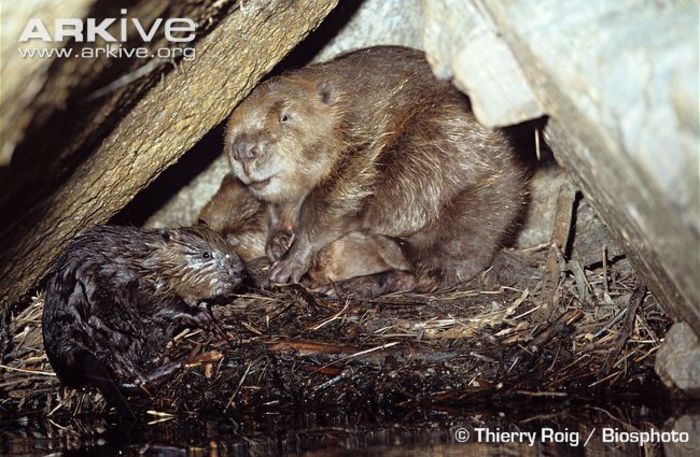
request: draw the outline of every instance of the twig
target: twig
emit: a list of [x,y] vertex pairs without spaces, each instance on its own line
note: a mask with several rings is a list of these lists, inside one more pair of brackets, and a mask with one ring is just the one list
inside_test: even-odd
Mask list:
[[0,368],[2,368],[9,371],[13,371],[31,374],[36,375],[40,375],[44,376],[55,377],[56,375],[55,373],[36,370],[23,369],[19,368],[12,367],[1,364],[0,363]]
[[349,302],[347,302],[343,308],[336,314],[328,320],[324,321],[313,328],[314,331],[318,330],[327,324],[335,320],[345,312],[349,306]]
[[528,347],[530,348],[534,347],[539,348],[548,342],[565,329],[565,327],[582,318],[584,314],[580,309],[571,309],[563,314],[536,337]]
[[624,308],[607,323],[597,332],[593,336],[593,340],[598,338],[609,329],[620,321],[624,317],[628,310],[627,308]]
[[316,386],[313,390],[315,392],[326,388],[334,385],[344,379],[351,378],[355,373],[353,369],[349,367],[343,370],[336,376],[325,382],[320,385]]
[[588,281],[582,266],[577,260],[574,260],[569,263],[571,267],[571,271],[573,272],[579,301],[583,304],[589,305],[590,301],[590,296],[589,291],[590,285]]
[[357,352],[346,357],[337,361],[340,361],[346,359],[348,359],[360,356],[377,351],[389,348],[399,344],[398,340],[397,342],[392,342],[381,345],[376,347],[361,351]]
[[589,384],[588,387],[593,387],[606,381],[618,375],[621,371],[618,371],[605,376],[605,377]]
[[606,378],[612,369],[633,329],[636,315],[639,308],[646,294],[646,287],[640,283],[634,290],[630,297],[627,307],[627,311],[625,321],[623,327],[618,335],[612,351],[610,353],[606,359],[599,373],[598,378]]
[[174,417],[174,415],[170,413],[153,410],[148,410],[147,409],[146,414],[153,416],[160,417]]
[[557,288],[562,271],[558,261],[557,252],[565,253],[569,242],[572,220],[577,192],[570,184],[564,183],[561,187],[559,193],[553,232],[550,241],[550,245],[551,249],[546,264],[546,269],[547,275],[545,278],[541,295],[542,299],[542,306],[538,312],[539,319],[549,319],[554,309],[557,299]]
[[383,350],[394,346],[400,343],[397,341],[387,343],[376,347],[354,353],[348,356],[338,359],[327,364],[321,368],[326,368],[337,363],[353,358],[368,354],[374,352]]
[[527,391],[519,390],[515,393],[522,395],[530,396],[535,397],[565,397],[568,395],[566,392],[546,391]]
[[291,350],[295,350],[301,355],[330,354],[346,353],[351,354],[357,351],[357,348],[352,346],[344,346],[328,343],[318,342],[303,340],[293,341],[295,340],[278,340],[268,348],[273,352],[281,352]]
[[532,313],[537,311],[541,306],[542,305],[537,305],[537,306],[527,311],[526,311],[519,315],[512,318],[510,319],[513,320],[517,320],[522,318]]
[[240,379],[238,384],[236,388],[230,397],[228,401],[224,410],[225,411],[230,407],[234,400],[242,385],[249,373],[253,365],[258,360],[251,362],[247,365],[246,369]]
[[151,73],[163,64],[165,60],[154,58],[135,70],[128,73],[86,96],[82,101],[83,103],[87,103],[130,84],[135,81]]
[[604,244],[601,250],[602,255],[603,281],[602,281],[604,296],[609,296],[608,276],[607,253],[607,248]]

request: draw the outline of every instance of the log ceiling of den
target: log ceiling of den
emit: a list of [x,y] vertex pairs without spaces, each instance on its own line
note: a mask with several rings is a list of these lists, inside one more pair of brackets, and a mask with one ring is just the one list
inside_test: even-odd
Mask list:
[[[8,123],[3,115],[3,138],[12,138],[17,144],[3,144],[3,150],[14,149],[13,166],[2,170],[4,194],[0,201],[3,216],[11,215],[0,230],[0,284],[2,309],[24,297],[37,282],[68,240],[81,230],[94,224],[105,222],[230,113],[232,109],[291,49],[320,24],[336,5],[338,0],[251,0],[244,3],[211,0],[203,2],[137,1],[130,11],[130,16],[151,18],[164,17],[194,17],[198,25],[195,59],[178,61],[175,69],[168,61],[156,68],[146,77],[94,97],[99,88],[144,65],[143,60],[110,70],[108,60],[96,59],[88,65],[54,61],[47,65],[22,67],[27,80],[40,87],[29,100],[21,99],[29,89],[18,81],[15,93],[3,95],[2,109],[22,102],[22,109],[15,114],[22,122]],[[92,11],[81,2],[73,10],[86,11],[87,17],[118,17],[108,2],[94,2],[91,7],[110,11]],[[43,10],[32,14],[46,18],[63,16],[65,11]],[[62,111],[67,105],[73,118],[57,129],[55,123],[66,117]],[[15,161],[22,171],[15,176]],[[12,9],[5,6],[6,18]],[[37,128],[43,121],[48,128]],[[38,179],[33,187],[27,184]]]
[[428,57],[436,72],[453,77],[453,81],[471,96],[476,115],[487,125],[500,126],[547,114],[549,119],[545,135],[559,163],[568,169],[632,260],[635,266],[673,318],[686,321],[700,336],[700,283],[697,279],[700,268],[700,197],[698,107],[698,6],[693,2],[636,2],[626,3],[592,0],[584,4],[575,0],[433,0],[425,3],[424,35]]

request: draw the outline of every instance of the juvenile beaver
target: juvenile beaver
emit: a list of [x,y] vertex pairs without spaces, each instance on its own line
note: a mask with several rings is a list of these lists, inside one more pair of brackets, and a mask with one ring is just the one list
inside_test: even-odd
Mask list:
[[[326,63],[308,66],[273,78],[258,86],[233,112],[228,122],[226,145],[234,174],[247,186],[253,196],[269,204],[275,214],[294,215],[294,241],[269,271],[271,281],[281,283],[300,280],[320,250],[349,232],[358,231],[401,239],[401,247],[417,276],[419,291],[466,281],[489,265],[498,247],[503,242],[523,208],[526,183],[512,149],[503,133],[480,126],[471,112],[467,98],[448,83],[436,80],[421,51],[401,47],[383,46],[351,52]],[[274,244],[284,227],[276,226],[267,243]]]
[[252,196],[246,187],[233,175],[227,174],[223,179],[218,190],[201,210],[198,217],[199,222],[222,234],[232,246],[243,262],[247,263],[265,255],[265,247],[268,233],[267,224],[267,215],[264,204]]
[[[370,298],[392,292],[411,290],[416,284],[408,262],[395,241],[381,235],[359,232],[350,232],[322,249],[313,260],[307,275],[301,280],[304,285],[330,295],[354,296],[360,298]],[[292,217],[274,214],[268,205],[252,196],[249,190],[234,176],[229,174],[224,177],[218,190],[200,212],[199,220],[211,228],[222,233],[232,245],[245,264],[258,266],[267,262],[260,262],[260,258],[267,254],[273,260],[286,252],[294,237]],[[270,223],[277,228],[275,242],[267,242]],[[251,265],[251,270],[257,269]]]
[[92,386],[100,389],[109,403],[123,416],[131,416],[131,410],[122,397],[118,384],[125,387],[132,383],[145,384],[156,382],[179,368],[179,362],[164,363],[148,372],[144,371],[181,326],[207,326],[213,321],[207,302],[230,295],[241,282],[243,273],[242,262],[219,233],[202,226],[173,229],[140,229],[131,227],[97,226],[74,238],[60,256],[47,276],[42,324],[44,345],[49,361],[63,384],[73,387]]

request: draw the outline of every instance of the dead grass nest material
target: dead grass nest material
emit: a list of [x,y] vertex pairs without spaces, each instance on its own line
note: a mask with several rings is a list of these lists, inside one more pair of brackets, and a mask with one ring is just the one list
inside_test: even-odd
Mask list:
[[[528,249],[504,251],[489,270],[465,286],[428,295],[396,294],[369,301],[328,300],[295,285],[241,295],[229,305],[215,307],[217,330],[186,329],[163,350],[171,358],[187,357],[188,366],[165,385],[131,398],[138,410],[168,415],[189,412],[215,412],[260,409],[397,407],[428,404],[446,405],[505,402],[521,397],[544,397],[554,399],[593,398],[612,394],[628,397],[660,388],[653,370],[654,355],[670,322],[654,297],[642,287],[626,258],[607,259],[603,248],[600,262],[589,265],[557,257],[554,286],[548,284],[552,278],[552,250],[545,245]],[[0,408],[21,413],[72,414],[101,412],[106,406],[98,392],[61,388],[44,354],[41,338],[42,296],[37,296],[32,304],[12,319],[13,349],[0,367]]]

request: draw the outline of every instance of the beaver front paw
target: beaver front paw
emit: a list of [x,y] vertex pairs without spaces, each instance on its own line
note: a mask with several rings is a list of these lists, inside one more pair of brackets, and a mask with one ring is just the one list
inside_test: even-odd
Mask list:
[[309,270],[311,256],[289,251],[285,256],[274,263],[270,269],[269,278],[271,283],[280,284],[285,284],[290,282],[294,283],[298,283],[303,275]]
[[290,229],[283,229],[271,234],[266,243],[265,250],[266,254],[270,260],[275,261],[279,259],[288,251],[294,240],[294,232]]

